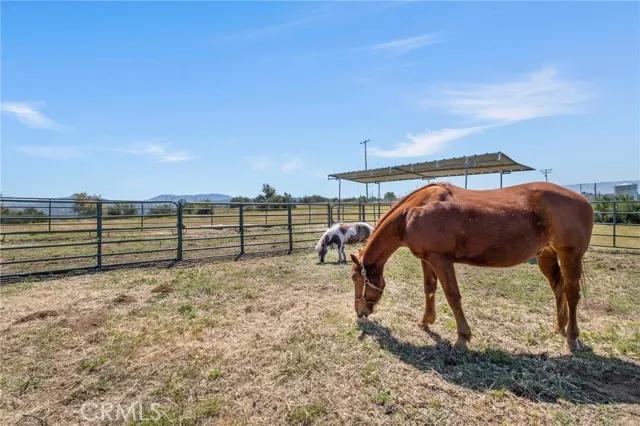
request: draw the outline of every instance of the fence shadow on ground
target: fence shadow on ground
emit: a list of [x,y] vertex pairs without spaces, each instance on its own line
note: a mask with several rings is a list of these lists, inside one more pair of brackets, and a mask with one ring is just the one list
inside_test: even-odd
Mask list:
[[453,349],[450,343],[433,332],[428,332],[434,344],[417,345],[397,339],[389,329],[373,321],[360,322],[361,338],[371,336],[380,346],[403,362],[422,371],[433,371],[449,382],[472,390],[501,392],[505,390],[534,401],[553,402],[564,400],[578,404],[607,403],[619,403],[640,404],[640,365],[619,358],[602,356],[589,351],[573,355],[551,357],[545,354],[511,353],[496,349],[460,352]]

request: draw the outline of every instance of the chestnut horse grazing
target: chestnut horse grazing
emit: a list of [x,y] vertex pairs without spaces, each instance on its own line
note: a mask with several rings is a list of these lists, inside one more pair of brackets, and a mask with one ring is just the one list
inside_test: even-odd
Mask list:
[[548,280],[555,295],[557,311],[557,330],[566,336],[568,347],[572,352],[581,348],[576,316],[582,270],[582,258],[589,244],[593,223],[593,209],[583,196],[553,184],[541,182],[519,185],[497,190],[467,190],[448,184],[430,184],[409,194],[389,211],[381,220],[359,256],[351,255],[354,264],[352,276],[355,289],[355,309],[359,318],[369,316],[381,297],[385,286],[383,272],[386,261],[401,246],[405,246],[421,260],[424,275],[425,311],[421,324],[425,329],[435,321],[435,293],[438,279],[456,320],[458,337],[455,347],[464,349],[471,337],[471,331],[464,314],[453,263],[462,263],[479,266],[500,267],[514,266],[536,256],[540,270]]

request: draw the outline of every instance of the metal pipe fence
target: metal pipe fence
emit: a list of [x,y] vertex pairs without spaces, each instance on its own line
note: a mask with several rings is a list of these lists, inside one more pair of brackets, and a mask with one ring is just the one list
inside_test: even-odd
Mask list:
[[217,258],[237,258],[243,255],[292,252],[313,247],[326,227],[338,221],[368,221],[375,224],[390,205],[341,204],[338,208],[330,203],[261,203],[181,202],[110,200],[72,200],[1,197],[0,205],[0,278],[10,278],[29,275],[80,270],[96,270],[110,267],[148,263]]
[[[0,279],[30,275],[81,270],[95,270],[120,266],[162,262],[218,258],[236,259],[244,255],[278,253],[286,254],[313,247],[323,231],[334,223],[362,221],[375,225],[391,206],[389,202],[356,203],[251,203],[135,201],[88,200],[84,201],[32,198],[14,198],[0,197]],[[592,246],[640,249],[640,201],[594,201],[595,221]]]

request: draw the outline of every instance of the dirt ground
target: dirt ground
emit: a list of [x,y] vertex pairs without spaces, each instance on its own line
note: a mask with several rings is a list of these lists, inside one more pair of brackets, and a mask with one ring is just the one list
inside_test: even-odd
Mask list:
[[578,313],[583,342],[593,349],[571,356],[565,352],[563,338],[553,332],[555,306],[552,293],[536,265],[524,264],[507,270],[457,266],[465,311],[474,335],[469,350],[463,354],[452,349],[456,324],[440,289],[437,295],[437,318],[429,333],[418,327],[424,307],[420,263],[404,249],[393,255],[386,270],[387,288],[377,312],[364,322],[355,321],[350,265],[318,264],[311,251],[285,256],[164,268],[125,269],[77,276],[59,276],[0,287],[0,424],[48,425],[61,424],[453,424],[486,423],[517,424],[640,424],[640,253],[591,250],[586,257],[587,283]]

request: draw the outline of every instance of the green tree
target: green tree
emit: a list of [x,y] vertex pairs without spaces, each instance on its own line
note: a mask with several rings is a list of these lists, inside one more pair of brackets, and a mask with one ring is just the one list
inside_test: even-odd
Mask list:
[[384,195],[384,200],[391,201],[391,200],[395,200],[397,197],[395,193],[393,192],[386,192]]
[[276,196],[277,193],[276,188],[265,182],[262,186],[262,193],[264,194],[265,200],[269,200]]
[[148,210],[148,214],[153,215],[161,215],[174,213],[175,211],[172,205],[168,204],[160,204],[162,205],[157,205],[153,207],[152,207]]
[[5,224],[16,224],[39,223],[47,222],[47,215],[42,211],[32,207],[26,208],[19,210],[13,210],[7,207],[0,207],[0,223]]
[[137,210],[133,204],[129,203],[116,203],[107,205],[106,214],[110,216],[128,216],[135,215]]
[[73,194],[74,203],[72,208],[75,213],[81,216],[91,216],[96,214],[96,201],[100,200],[100,195],[90,195],[86,192],[81,192]]

